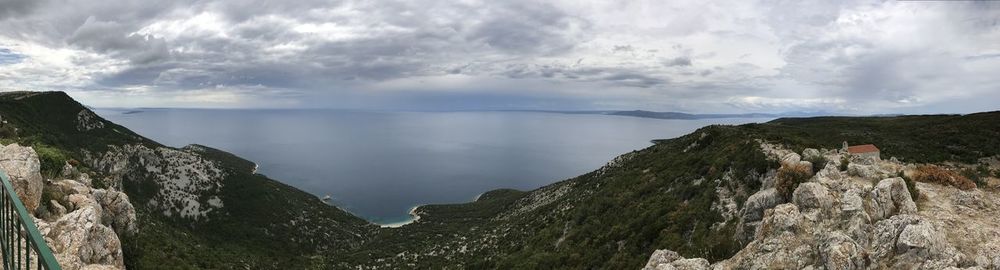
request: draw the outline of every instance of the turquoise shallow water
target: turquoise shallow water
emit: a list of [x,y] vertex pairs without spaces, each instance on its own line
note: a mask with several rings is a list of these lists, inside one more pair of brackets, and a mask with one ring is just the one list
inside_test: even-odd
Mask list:
[[649,146],[652,139],[677,137],[709,124],[734,124],[768,120],[761,119],[666,120],[616,116],[543,113],[537,112],[375,112],[320,110],[246,110],[156,109],[131,110],[99,109],[97,113],[110,120],[167,145],[178,147],[193,143],[203,144],[228,151],[258,163],[259,172],[321,197],[330,195],[334,204],[374,222],[384,224],[409,220],[408,210],[414,205],[425,204],[468,202],[483,192],[498,188],[532,189],[594,170],[619,154]]

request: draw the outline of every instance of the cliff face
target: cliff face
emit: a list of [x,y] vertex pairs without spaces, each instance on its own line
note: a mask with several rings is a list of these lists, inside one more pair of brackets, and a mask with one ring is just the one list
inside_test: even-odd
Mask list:
[[[841,160],[848,160],[842,152],[808,149],[803,153],[823,153],[827,162],[823,169],[795,188],[792,200],[786,203],[757,203],[771,190],[766,183],[764,189],[750,198],[745,205],[767,205],[763,207],[747,207],[746,212],[763,211],[760,220],[743,218],[756,224],[750,232],[752,241],[732,257],[710,265],[708,260],[697,258],[685,258],[670,250],[658,250],[652,254],[644,269],[942,269],[949,268],[1000,269],[1000,218],[1000,195],[996,191],[979,189],[962,190],[957,187],[928,183],[915,183],[919,196],[915,201],[903,178],[893,176],[913,177],[915,165],[894,160],[854,159],[843,172],[839,169]],[[790,162],[799,159],[799,154],[773,146],[764,146],[772,151],[771,157],[783,157],[783,166],[793,166]]]
[[67,163],[63,169],[63,173],[55,177],[47,179],[41,176],[38,156],[33,148],[12,144],[1,147],[0,155],[0,166],[11,178],[19,197],[23,199],[26,207],[35,214],[34,221],[63,269],[125,269],[124,259],[120,238],[137,234],[135,209],[130,202],[127,195],[114,189],[93,188],[88,175],[80,172]]

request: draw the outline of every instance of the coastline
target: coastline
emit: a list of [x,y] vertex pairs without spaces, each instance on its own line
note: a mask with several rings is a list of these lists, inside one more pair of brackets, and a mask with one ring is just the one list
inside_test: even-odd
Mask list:
[[396,222],[384,224],[380,224],[376,223],[376,224],[383,228],[398,228],[408,224],[414,223],[420,219],[419,215],[416,211],[419,207],[424,206],[422,203],[421,205],[417,205],[410,208],[409,212],[408,212],[411,218],[407,220]]
[[[409,212],[408,212],[411,218],[407,220],[396,222],[383,224],[379,223],[373,223],[383,228],[398,228],[408,224],[414,223],[420,219],[420,215],[415,211],[420,207],[427,204],[420,204],[410,208]],[[483,192],[474,197],[471,202],[475,202],[479,200],[481,196],[488,192]]]

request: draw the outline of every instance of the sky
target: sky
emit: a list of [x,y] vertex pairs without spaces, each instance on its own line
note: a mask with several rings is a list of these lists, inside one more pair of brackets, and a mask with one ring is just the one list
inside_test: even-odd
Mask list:
[[516,109],[571,110],[644,110],[704,113],[781,112],[800,111],[862,114],[875,113],[964,113],[1000,109],[1000,1],[593,1],[589,0],[523,1],[419,1],[211,0],[146,1],[142,0],[0,0],[0,90],[63,90],[86,105],[101,107],[304,108],[435,110]]

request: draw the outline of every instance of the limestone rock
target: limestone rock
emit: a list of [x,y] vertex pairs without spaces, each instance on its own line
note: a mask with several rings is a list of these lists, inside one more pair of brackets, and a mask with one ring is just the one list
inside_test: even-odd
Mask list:
[[706,270],[710,269],[710,264],[706,259],[700,258],[692,258],[686,259],[674,252],[669,250],[656,250],[651,256],[643,270]]
[[798,186],[793,193],[793,201],[800,210],[813,209],[829,209],[832,205],[832,201],[829,195],[829,192],[827,188],[821,184],[813,182],[806,182],[808,183],[803,183]]
[[872,218],[875,220],[881,220],[897,214],[909,214],[916,213],[917,209],[915,204],[912,199],[903,179],[898,177],[885,179],[879,182],[872,192]]
[[796,165],[797,163],[798,165],[801,160],[801,156],[793,152],[787,154],[781,158],[781,163],[784,164]]
[[112,227],[117,234],[121,235],[132,235],[136,233],[136,212],[125,193],[112,190],[96,189],[93,192],[93,197],[103,209],[102,224]]
[[766,210],[765,217],[762,221],[761,229],[758,233],[757,238],[764,236],[777,234],[788,231],[795,231],[799,226],[801,215],[798,208],[793,204],[781,204],[772,209]]
[[744,243],[749,242],[754,236],[762,218],[763,218],[765,210],[770,209],[785,201],[775,188],[769,188],[757,192],[749,197],[742,210],[741,221],[738,225],[736,238],[739,242]]
[[710,265],[706,259],[700,258],[693,258],[689,259],[680,259],[675,261],[671,263],[674,269],[681,270],[708,270]]
[[943,241],[940,236],[933,228],[930,224],[924,223],[915,224],[907,225],[900,234],[896,243],[896,250],[897,254],[914,253],[919,257],[926,258],[931,254],[937,254]]
[[[872,235],[872,241],[869,247],[869,257],[872,261],[879,262],[886,262],[890,256],[894,255],[896,250],[896,241],[906,226],[918,223],[921,221],[918,217],[911,215],[896,215],[896,216],[876,222],[873,228]],[[889,265],[882,265],[886,269]]]
[[646,265],[643,269],[656,269],[660,265],[668,265],[674,261],[683,258],[675,252],[670,250],[661,249],[654,251]]
[[841,210],[845,212],[852,212],[859,211],[863,210],[863,200],[861,196],[861,189],[851,189],[843,193],[841,200]]
[[865,263],[861,255],[863,248],[856,243],[853,239],[839,232],[834,232],[828,236],[820,249],[822,260],[826,269],[864,269]]
[[30,147],[23,147],[15,143],[0,148],[0,166],[8,175],[17,195],[22,201],[28,210],[32,211],[39,206],[41,198],[43,183],[43,179],[40,173],[40,165],[37,153]]
[[879,177],[877,170],[874,166],[855,163],[853,162],[848,164],[848,169],[847,171],[848,175],[858,177],[865,179],[873,180]]
[[77,131],[87,131],[104,127],[104,122],[96,114],[89,110],[85,109],[80,111],[77,115]]
[[742,215],[745,222],[752,221],[758,221],[762,219],[765,210],[772,208],[777,205],[783,203],[783,199],[775,188],[771,188],[759,191],[752,195],[748,198]]
[[124,269],[124,264],[120,241],[112,229],[100,223],[100,209],[95,205],[89,205],[83,208],[65,215],[53,223],[39,222],[39,228],[53,252],[57,260],[63,269],[89,269],[102,266],[106,269]]

